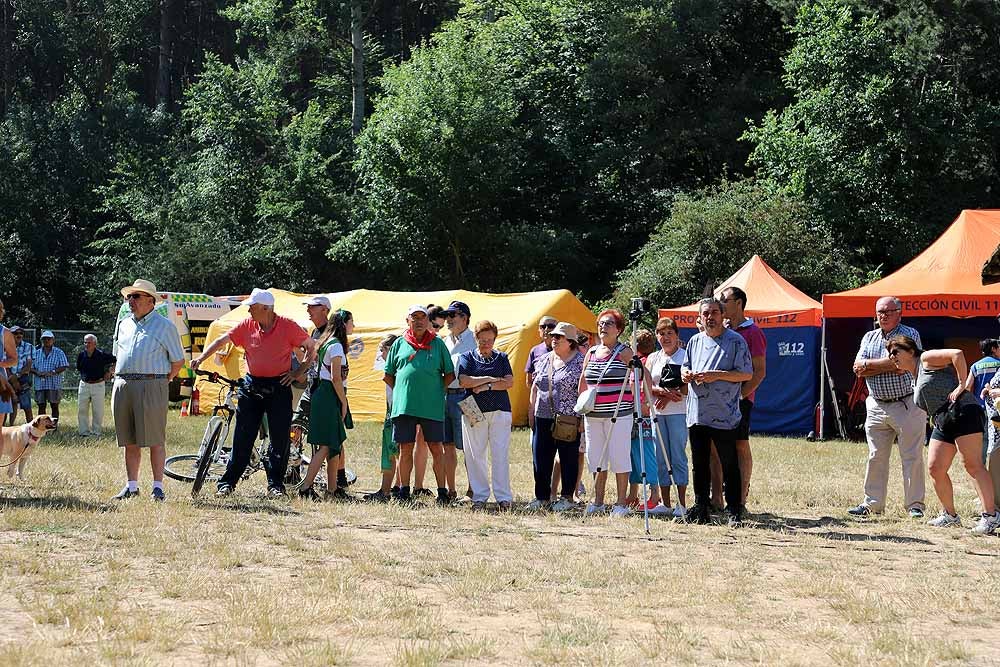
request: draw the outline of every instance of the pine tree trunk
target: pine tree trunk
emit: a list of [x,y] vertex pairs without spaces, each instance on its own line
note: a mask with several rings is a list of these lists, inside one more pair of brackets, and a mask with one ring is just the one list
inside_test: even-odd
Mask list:
[[171,103],[171,51],[173,39],[173,8],[174,0],[160,0],[160,23],[159,46],[159,56],[156,91],[156,106],[163,106],[169,110]]
[[351,35],[352,57],[352,135],[356,137],[360,134],[365,119],[365,73],[363,31],[364,15],[361,0],[353,0],[351,6]]

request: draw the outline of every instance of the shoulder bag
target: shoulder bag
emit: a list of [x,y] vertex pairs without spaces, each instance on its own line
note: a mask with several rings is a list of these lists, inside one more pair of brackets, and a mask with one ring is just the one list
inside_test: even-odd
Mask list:
[[[619,343],[612,351],[607,364],[598,379],[597,383],[593,386],[587,387],[579,396],[574,409],[578,414],[583,415],[588,414],[594,410],[596,406],[597,392],[597,387],[601,382],[609,367],[611,362],[618,353],[622,346]],[[593,348],[587,353],[593,355]]]
[[549,362],[549,389],[548,396],[550,408],[553,416],[553,423],[551,427],[551,432],[553,439],[563,442],[575,442],[579,435],[579,417],[572,415],[565,415],[559,414],[553,401],[554,384],[553,380],[554,376],[554,367],[555,353],[551,351]]

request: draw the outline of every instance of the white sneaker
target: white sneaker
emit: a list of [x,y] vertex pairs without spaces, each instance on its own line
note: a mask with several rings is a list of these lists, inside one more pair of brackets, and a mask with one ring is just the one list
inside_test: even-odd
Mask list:
[[611,517],[625,517],[631,515],[631,509],[620,505],[615,505],[611,512]]
[[527,505],[526,510],[532,512],[541,511],[545,509],[546,503],[543,501],[536,499]]
[[566,498],[560,498],[556,503],[552,505],[550,509],[554,512],[562,512],[574,509],[578,506],[570,500]]
[[666,506],[661,502],[653,508],[649,510],[649,515],[672,515],[673,511],[672,509]]
[[942,510],[938,517],[932,520],[927,522],[928,526],[938,527],[961,526],[961,520],[959,516],[955,515],[949,515],[946,511]]
[[679,518],[683,519],[687,512],[687,508],[679,503],[675,505],[673,511],[673,515],[675,518]]
[[600,514],[606,512],[606,506],[602,504],[600,505],[593,503],[589,503],[586,508],[585,514],[589,515]]
[[993,514],[982,514],[975,527],[971,529],[972,534],[989,535],[994,533],[1000,525],[1000,512],[996,512]]

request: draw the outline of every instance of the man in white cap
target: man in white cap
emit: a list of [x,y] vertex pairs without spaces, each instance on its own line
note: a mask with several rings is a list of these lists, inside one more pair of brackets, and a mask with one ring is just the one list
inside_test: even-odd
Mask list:
[[[292,319],[278,315],[274,310],[274,296],[268,291],[255,288],[242,304],[249,307],[249,316],[228,332],[208,344],[200,355],[190,363],[193,370],[218,349],[230,343],[243,348],[248,371],[239,393],[232,452],[226,471],[218,483],[216,497],[230,496],[248,466],[252,448],[266,413],[271,443],[264,463],[268,481],[267,498],[286,497],[284,481],[288,464],[292,410],[291,384],[305,378],[316,357],[316,342]],[[298,371],[291,371],[291,357],[300,347],[306,351]]]
[[434,471],[437,478],[439,498],[447,498],[447,489],[444,476],[442,443],[445,436],[444,426],[446,398],[445,388],[455,379],[454,366],[446,344],[428,328],[427,309],[419,305],[411,305],[407,313],[407,330],[393,344],[386,356],[383,381],[393,390],[390,418],[393,424],[393,439],[399,446],[400,452],[398,464],[400,487],[398,499],[405,501],[410,499],[410,479],[417,425],[421,428],[422,433],[435,462]]
[[[303,302],[306,307],[307,314],[313,326],[313,330],[309,334],[314,341],[318,341],[326,330],[332,308],[331,303],[327,297],[320,295],[311,297]],[[308,384],[297,405],[293,417],[293,424],[300,424],[307,427],[309,419],[310,400],[313,386],[318,379],[318,358],[317,362],[308,367]]]
[[114,500],[125,500],[139,495],[138,480],[143,448],[148,448],[153,479],[152,500],[160,502],[165,500],[163,482],[167,413],[169,402],[169,384],[183,366],[185,357],[178,332],[168,319],[154,310],[161,300],[153,283],[140,279],[120,291],[132,314],[118,321],[112,346],[112,353],[116,360],[111,402],[118,446],[123,448],[128,484],[115,496]]
[[78,433],[83,436],[100,436],[102,431],[106,386],[106,382],[113,373],[116,358],[102,350],[98,349],[96,335],[88,333],[84,337],[84,350],[79,353],[76,366],[80,376],[78,391]]
[[51,415],[57,422],[59,418],[59,406],[62,394],[62,374],[69,366],[68,360],[64,352],[59,348],[54,346],[54,336],[51,330],[44,330],[41,335],[41,346],[35,349],[33,356],[32,374],[37,378],[34,384],[35,390],[35,399],[38,406],[38,415],[46,414],[46,404],[51,404]]

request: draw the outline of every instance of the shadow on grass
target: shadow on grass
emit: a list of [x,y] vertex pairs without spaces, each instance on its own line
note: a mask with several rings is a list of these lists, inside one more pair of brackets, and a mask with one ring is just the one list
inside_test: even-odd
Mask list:
[[931,541],[921,538],[899,535],[882,535],[850,532],[836,529],[860,525],[856,521],[827,516],[815,518],[784,517],[768,513],[753,514],[748,521],[748,526],[783,533],[801,533],[833,540],[856,542],[871,542],[932,545]]
[[4,496],[0,489],[0,509],[11,508],[56,509],[66,509],[102,513],[117,510],[117,506],[112,504],[96,503],[86,501],[74,496],[59,495],[51,496]]
[[235,500],[216,500],[210,497],[200,497],[193,500],[192,504],[199,509],[214,509],[243,514],[268,514],[278,516],[297,516],[302,513],[284,504],[279,504],[275,501],[261,499],[257,500],[251,498]]

